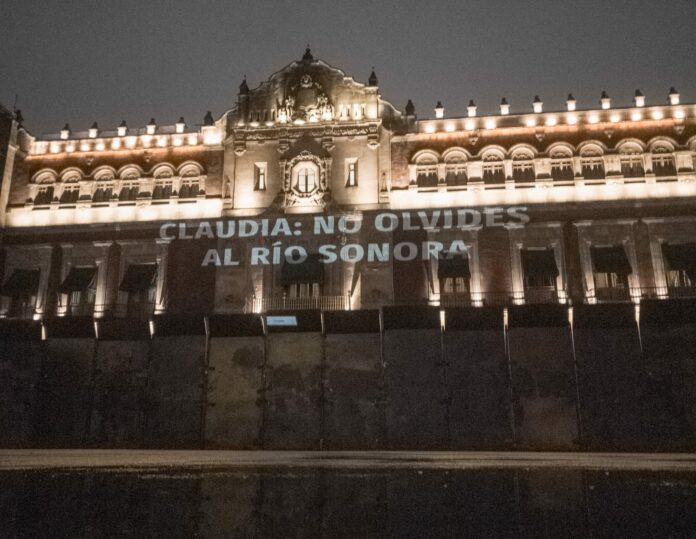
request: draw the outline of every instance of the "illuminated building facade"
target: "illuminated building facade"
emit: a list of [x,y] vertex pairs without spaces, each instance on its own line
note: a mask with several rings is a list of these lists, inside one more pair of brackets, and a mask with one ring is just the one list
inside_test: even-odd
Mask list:
[[[683,104],[673,88],[663,104],[651,105],[637,90],[632,107],[615,107],[604,93],[596,108],[580,109],[569,95],[566,111],[546,112],[538,96],[524,112],[514,111],[504,98],[496,114],[480,114],[472,101],[465,117],[448,117],[439,102],[431,119],[417,118],[411,101],[402,112],[382,98],[374,71],[363,84],[307,52],[252,90],[244,80],[233,107],[216,119],[209,112],[201,124],[159,125],[153,118],[144,128],[125,124],[103,131],[96,123],[84,131],[72,131],[67,124],[57,135],[33,137],[8,110],[0,110],[2,245],[0,317],[45,319],[55,316],[148,317],[153,314],[262,312],[288,309],[355,310],[403,303],[442,306],[475,306],[537,303],[586,304],[621,302],[639,304],[643,298],[696,297],[696,105]],[[310,233],[315,215],[331,215],[362,224],[358,233],[337,232],[328,243],[365,245],[385,241],[373,222],[377,214],[414,215],[425,210],[431,225],[394,230],[388,241],[393,248],[398,242],[463,242],[465,248],[454,259],[441,252],[411,260],[353,259],[317,266],[315,256],[328,238]],[[284,215],[295,233],[285,237],[189,237],[173,232],[181,222],[195,232],[199,223],[221,220],[270,219]],[[274,242],[302,246],[311,255],[300,269],[283,264],[253,264],[250,249],[261,244],[271,252]],[[460,229],[447,224],[446,210],[479,209],[483,218]],[[210,250],[223,253],[230,248],[235,264],[202,264]],[[498,211],[514,207],[528,218],[523,225],[500,221]]]

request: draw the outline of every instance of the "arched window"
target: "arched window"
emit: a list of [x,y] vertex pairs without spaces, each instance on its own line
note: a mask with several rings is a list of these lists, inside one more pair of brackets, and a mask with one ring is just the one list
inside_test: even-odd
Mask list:
[[621,173],[626,178],[640,178],[644,177],[644,161],[641,147],[631,143],[622,145],[620,152]]
[[501,157],[496,153],[490,153],[483,156],[482,175],[483,181],[487,184],[500,184],[505,182],[505,175],[503,162]]
[[448,186],[456,186],[465,185],[467,182],[467,174],[466,155],[459,152],[448,154],[445,158],[445,181]]
[[301,166],[298,170],[296,177],[294,188],[299,194],[308,194],[313,192],[317,187],[316,169],[314,167],[306,166]]
[[572,154],[570,151],[562,150],[558,150],[551,153],[551,176],[554,181],[572,181],[574,177]]
[[94,192],[92,196],[92,201],[95,203],[102,203],[107,202],[112,198],[113,194],[115,178],[113,172],[107,169],[99,171],[94,174],[95,182]]
[[36,205],[44,205],[49,204],[52,202],[54,194],[54,186],[56,179],[55,173],[51,171],[47,171],[37,175],[34,179],[35,183],[39,184],[33,202]]
[[54,189],[54,185],[42,185],[37,189],[37,194],[34,200],[34,204],[39,205],[50,204],[53,199]]
[[605,179],[605,174],[604,161],[602,155],[602,151],[598,148],[592,147],[581,150],[581,171],[584,179],[592,180]]
[[653,172],[657,178],[662,178],[675,177],[677,173],[673,154],[670,148],[663,146],[658,146],[653,148],[652,153]]
[[530,182],[535,182],[535,173],[533,157],[532,154],[521,152],[516,154],[513,158],[512,172],[514,181],[519,183]]
[[418,187],[437,187],[438,183],[437,160],[434,156],[424,155],[417,160],[416,179]]

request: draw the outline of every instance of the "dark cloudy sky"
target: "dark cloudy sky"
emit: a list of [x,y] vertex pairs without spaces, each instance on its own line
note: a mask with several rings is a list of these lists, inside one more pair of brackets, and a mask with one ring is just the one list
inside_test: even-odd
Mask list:
[[562,107],[567,92],[572,91],[583,108],[596,104],[601,91],[606,89],[616,104],[628,105],[635,89],[640,88],[651,103],[664,102],[670,85],[678,87],[684,100],[696,101],[696,1],[590,0],[384,0],[380,1],[344,0],[300,1],[296,0],[216,1],[174,0],[76,0],[70,1],[0,0],[0,102],[11,108],[16,92],[27,124],[32,133],[55,132],[68,120],[74,129],[83,129],[96,119],[102,128],[111,128],[124,118],[132,127],[144,125],[152,115],[162,124],[172,123],[183,114],[189,123],[198,123],[209,108],[216,117],[233,104],[243,73],[252,86],[301,55],[308,41],[314,54],[365,82],[373,64],[378,72],[381,94],[401,109],[410,96],[420,116],[430,116],[435,102],[442,99],[448,115],[463,114],[469,98],[475,99],[481,112],[496,111],[501,96],[506,95],[514,110],[529,110],[533,96],[539,93],[549,109]]

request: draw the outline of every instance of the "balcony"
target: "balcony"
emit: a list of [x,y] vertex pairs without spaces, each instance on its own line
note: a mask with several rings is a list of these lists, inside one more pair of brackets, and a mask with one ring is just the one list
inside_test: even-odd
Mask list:
[[126,318],[149,319],[154,313],[155,301],[133,301],[133,302],[110,304],[98,304],[94,305],[93,311],[84,314],[89,315],[94,314],[98,317]]
[[72,303],[67,305],[65,312],[65,316],[74,317],[92,316],[94,313],[95,306],[94,302],[82,302],[78,303]]
[[650,288],[643,288],[641,296],[645,299],[656,299],[679,298],[696,298],[696,285],[692,285],[688,286],[670,286]]
[[522,302],[516,300],[522,300],[527,304],[535,304],[542,303],[546,304],[551,303],[559,303],[559,295],[555,286],[540,286],[538,287],[527,287],[523,293],[514,293],[514,299],[518,302]]
[[315,310],[315,309],[328,311],[339,310],[351,310],[351,305],[350,296],[346,295],[336,296],[292,297],[285,295],[281,296],[261,297],[248,297],[245,304],[245,312],[250,313],[259,313],[272,311],[295,310]]
[[643,294],[642,289],[638,288],[614,287],[600,287],[588,292],[586,300],[587,303],[627,303],[633,301],[633,298],[640,298]]

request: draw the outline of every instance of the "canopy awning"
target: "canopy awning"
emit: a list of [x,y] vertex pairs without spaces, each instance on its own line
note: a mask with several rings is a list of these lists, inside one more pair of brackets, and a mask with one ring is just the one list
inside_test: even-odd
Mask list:
[[96,272],[96,267],[73,267],[68,274],[60,286],[58,291],[62,293],[67,293],[84,290],[89,287],[93,283]]
[[629,262],[624,248],[621,244],[617,246],[603,247],[591,247],[591,253],[594,271],[600,273],[606,273],[629,274],[633,272]]
[[154,284],[156,278],[157,268],[157,264],[134,264],[128,266],[122,281],[119,287],[120,291],[135,292],[146,290]]
[[696,271],[696,242],[689,242],[687,243],[676,243],[672,244],[666,243],[662,245],[663,254],[669,270],[685,270],[689,272]]
[[555,258],[554,250],[550,249],[522,249],[521,256],[524,275],[528,277],[537,276],[550,276],[557,277],[559,273]]
[[321,262],[318,254],[309,254],[304,261],[297,263],[284,262],[281,271],[281,280],[283,286],[288,286],[293,284],[316,283],[323,284],[324,276],[324,264]]
[[29,297],[37,294],[38,290],[40,275],[40,270],[16,269],[5,282],[0,289],[0,295],[10,297]]
[[471,276],[468,257],[465,255],[460,254],[451,258],[446,257],[438,259],[438,279],[441,281],[448,278],[456,279],[461,277],[468,278]]

